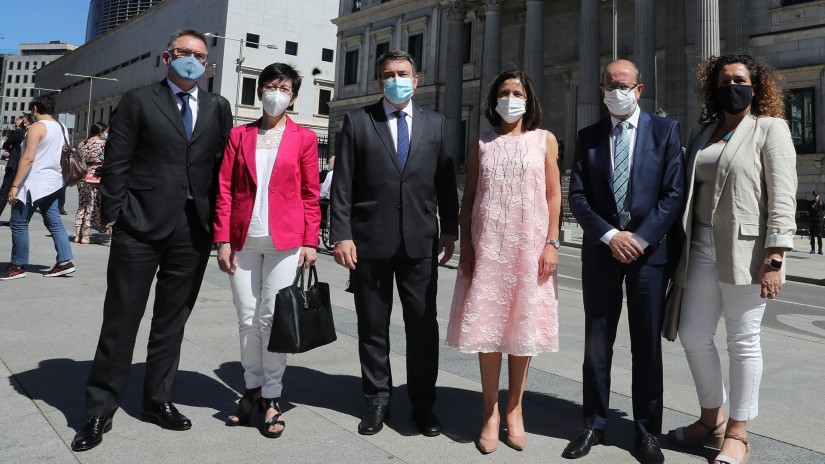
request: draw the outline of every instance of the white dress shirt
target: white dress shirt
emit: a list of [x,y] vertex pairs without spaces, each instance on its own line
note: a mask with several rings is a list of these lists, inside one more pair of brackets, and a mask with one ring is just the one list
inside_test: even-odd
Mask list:
[[[638,105],[637,105],[630,117],[626,121],[630,124],[627,129],[630,140],[629,148],[628,169],[632,169],[636,140],[636,135],[641,111]],[[615,171],[615,149],[616,139],[620,131],[618,126],[623,120],[617,119],[611,115],[612,129],[609,136],[609,143],[611,159],[611,168]],[[613,228],[601,237],[601,241],[608,244],[613,237],[620,230]],[[633,232],[632,237],[642,248],[647,248],[648,242]]]
[[[399,110],[394,107],[385,98],[382,100],[385,113],[387,117],[387,121],[392,137],[394,145],[397,151],[398,130],[397,126],[398,124],[397,117],[394,113]],[[405,119],[407,123],[409,134],[407,135],[411,137],[409,139],[411,141],[413,108],[412,100],[410,99],[405,107],[400,111],[404,111],[406,115]]]

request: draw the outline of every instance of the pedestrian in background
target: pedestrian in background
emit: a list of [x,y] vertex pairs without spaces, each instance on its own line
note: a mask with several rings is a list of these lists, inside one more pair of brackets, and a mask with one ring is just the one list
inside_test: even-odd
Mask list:
[[811,200],[808,207],[809,232],[810,240],[810,254],[815,254],[815,239],[818,246],[818,254],[823,255],[822,238],[825,230],[825,203],[820,198],[818,191],[813,191]]
[[12,207],[9,225],[12,233],[11,261],[6,270],[0,273],[0,280],[11,280],[26,277],[25,267],[29,259],[29,223],[36,210],[41,212],[44,222],[52,237],[57,254],[56,265],[43,276],[54,277],[75,272],[69,240],[58,211],[57,200],[61,192],[65,189],[61,165],[62,149],[69,137],[65,127],[53,118],[55,100],[50,96],[37,96],[31,101],[30,106],[35,123],[28,128],[25,139],[21,147],[22,155],[6,200]]
[[107,271],[107,288],[99,340],[86,387],[86,422],[77,432],[71,444],[73,451],[85,451],[99,445],[105,432],[111,429],[114,414],[120,406],[128,380],[135,341],[153,284],[155,297],[148,343],[140,418],[171,430],[189,430],[193,423],[173,405],[185,324],[194,307],[212,247],[212,222],[218,171],[232,122],[229,101],[197,85],[207,66],[208,49],[206,36],[194,29],[182,29],[172,35],[167,48],[160,54],[168,72],[160,82],[125,92],[114,113],[106,146],[106,166],[100,189],[103,222],[114,227]]
[[[678,332],[696,387],[700,409],[699,420],[690,425],[670,431],[667,438],[672,444],[721,447],[715,463],[745,463],[751,455],[746,422],[756,417],[763,366],[760,338],[760,328],[767,301],[778,298],[784,279],[783,255],[794,246],[797,179],[795,150],[788,124],[784,119],[784,94],[779,82],[780,77],[760,58],[747,55],[725,55],[708,59],[699,67],[698,80],[701,86],[702,124],[692,131],[687,148],[686,206],[681,221],[685,239],[675,281],[684,288]],[[729,362],[730,402],[727,424],[721,407],[727,401],[720,356],[714,339],[720,318],[724,318]]]
[[[88,176],[77,185],[79,194],[78,207],[75,218],[75,236],[72,242],[84,244],[90,243],[90,235],[92,229],[100,230],[106,228],[101,219],[99,184],[87,182]],[[90,125],[90,137],[82,142],[78,147],[79,155],[88,168],[88,173],[100,179],[98,172],[103,162],[105,143],[108,133],[108,126],[100,121]]]
[[15,123],[15,130],[7,137],[2,146],[2,150],[8,153],[2,184],[0,187],[0,216],[8,203],[6,200],[13,181],[18,164],[22,155],[21,145],[25,139],[27,128],[30,122],[30,115],[26,115],[18,119]]
[[552,133],[541,129],[542,107],[531,82],[523,71],[512,70],[499,74],[488,91],[485,116],[495,130],[481,134],[477,143],[472,146],[467,159],[467,175],[460,213],[461,242],[459,268],[447,333],[446,344],[466,353],[478,353],[483,396],[482,427],[477,442],[478,449],[485,454],[495,451],[499,443],[500,412],[498,404],[500,373],[503,353],[508,354],[509,393],[505,414],[507,445],[521,451],[526,445],[522,401],[530,361],[537,353],[558,351],[557,293],[556,272],[558,258],[561,187],[556,138]]
[[244,370],[245,392],[239,401],[237,410],[226,419],[228,426],[243,425],[249,421],[253,407],[259,403],[266,417],[259,431],[268,438],[280,437],[285,427],[280,404],[287,354],[268,352],[276,297],[279,290],[292,284],[298,267],[315,264],[320,223],[317,137],[314,132],[293,122],[285,113],[297,98],[303,78],[292,66],[275,62],[263,69],[258,79],[257,94],[262,103],[263,114],[256,122],[234,128],[231,132],[220,170],[214,224],[214,240],[218,248],[217,258],[220,269],[228,274],[238,318],[241,364]]

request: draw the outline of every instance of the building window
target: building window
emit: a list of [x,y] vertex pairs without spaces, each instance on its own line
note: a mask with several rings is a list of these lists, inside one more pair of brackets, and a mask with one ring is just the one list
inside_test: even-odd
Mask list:
[[16,111],[17,109],[17,102],[12,102],[12,111]]
[[298,52],[298,43],[296,42],[286,41],[285,48],[285,54],[295,56],[297,56]]
[[213,47],[217,46],[218,40],[218,38],[217,37],[213,37],[211,47]]
[[30,62],[26,61],[28,62],[25,62],[25,64],[24,68],[25,70],[29,70],[30,68]]
[[329,116],[329,103],[331,99],[332,91],[329,89],[319,89],[319,99],[318,103],[317,114]]
[[361,0],[353,0],[352,3],[352,5],[351,12],[355,12],[360,11],[362,2]]
[[322,48],[322,61],[327,62],[333,62],[334,52],[330,49]]
[[11,89],[6,89],[6,97],[10,97],[11,95]]
[[410,35],[408,39],[408,52],[414,59],[416,66],[417,70],[421,70],[423,67],[423,63],[422,59],[423,53],[423,41],[424,37],[422,33],[418,33],[420,34]]
[[13,70],[14,64],[14,63],[10,61],[9,64],[9,70]]
[[797,153],[804,154],[815,153],[815,88],[813,87],[799,89],[790,89],[788,97],[788,101],[786,105],[786,119],[790,122],[790,126],[793,142]]
[[11,84],[12,82],[12,75],[8,75],[7,78],[7,83]]
[[20,83],[20,75],[16,75],[15,78],[15,83]]
[[251,48],[255,48],[255,49],[259,48],[260,38],[261,37],[257,34],[246,33],[246,47]]
[[4,107],[4,111],[8,111],[9,109],[9,102],[5,102]]
[[21,70],[21,68],[22,62],[17,62],[17,70]]
[[23,78],[23,83],[28,83],[28,77],[29,77],[28,75],[24,75]]
[[463,24],[462,37],[462,42],[463,63],[470,63],[472,60],[472,44],[473,22],[466,22]]
[[156,58],[155,67],[159,67],[160,65],[161,60],[161,56],[159,54]]
[[376,44],[376,50],[375,52],[376,60],[382,56],[385,53],[389,51],[389,42],[384,42]]
[[242,89],[241,104],[251,106],[255,106],[256,89],[256,80],[253,78],[244,77],[242,83]]
[[18,97],[18,89],[14,89],[13,91],[14,95],[12,96],[17,97]]
[[357,50],[347,51],[345,57],[344,80],[344,85],[357,84],[358,72],[359,51]]

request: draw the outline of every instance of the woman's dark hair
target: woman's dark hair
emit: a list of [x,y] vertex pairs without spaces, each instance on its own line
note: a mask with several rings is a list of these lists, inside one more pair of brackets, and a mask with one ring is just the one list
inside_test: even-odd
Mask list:
[[500,86],[507,80],[512,79],[516,79],[520,81],[526,93],[526,111],[522,119],[522,126],[524,130],[531,131],[540,127],[542,121],[543,113],[541,104],[537,96],[531,81],[526,74],[521,70],[516,69],[506,71],[497,76],[490,88],[486,103],[485,116],[491,125],[496,127],[501,125],[503,121],[500,115],[495,110],[497,105],[498,91]]
[[54,111],[55,106],[55,102],[54,98],[48,95],[42,95],[36,97],[31,101],[30,105],[30,109],[37,112],[39,114],[48,115],[52,115]]
[[107,125],[101,122],[95,122],[90,126],[90,130],[89,135],[90,138],[98,135],[104,132],[108,129]]
[[717,101],[716,92],[720,72],[724,66],[739,63],[743,64],[748,70],[753,87],[754,96],[751,105],[750,113],[757,116],[770,116],[784,119],[784,94],[781,75],[768,65],[762,58],[744,54],[735,54],[733,55],[713,56],[698,65],[697,70],[697,79],[702,88],[699,98],[703,106],[699,121],[701,123],[722,119],[724,111]]
[[259,76],[257,86],[258,90],[261,91],[264,85],[272,81],[279,80],[291,80],[293,93],[292,91],[293,98],[297,97],[301,85],[302,77],[298,71],[293,66],[283,63],[274,63],[265,67]]

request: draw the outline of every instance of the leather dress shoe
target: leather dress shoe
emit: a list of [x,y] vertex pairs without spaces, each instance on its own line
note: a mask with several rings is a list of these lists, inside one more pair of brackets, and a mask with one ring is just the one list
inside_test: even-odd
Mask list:
[[415,421],[418,429],[421,434],[428,437],[432,437],[440,435],[441,431],[441,425],[435,414],[430,410],[415,411],[412,416],[413,420]]
[[562,453],[562,457],[569,459],[578,459],[588,454],[594,445],[602,443],[603,437],[603,433],[601,430],[590,427],[585,427],[580,432],[578,436],[570,442]]
[[362,419],[358,426],[358,433],[362,435],[372,435],[377,433],[382,430],[384,422],[389,419],[390,413],[388,405],[373,405],[370,406],[366,415]]
[[190,429],[192,425],[190,420],[176,409],[173,403],[168,402],[158,403],[145,404],[141,407],[140,416],[141,420],[154,423],[165,429],[181,431]]
[[78,431],[72,441],[71,445],[71,449],[76,452],[85,451],[94,448],[102,442],[103,434],[111,430],[112,426],[112,417],[100,416],[92,416],[87,421]]
[[647,434],[641,437],[641,439],[637,445],[636,449],[642,463],[645,464],[664,464],[665,459],[657,440],[653,435]]

